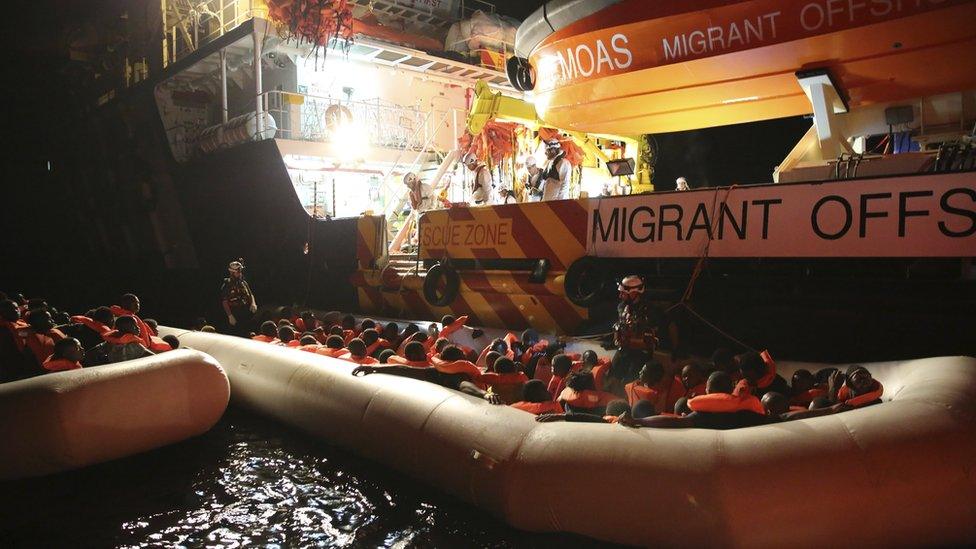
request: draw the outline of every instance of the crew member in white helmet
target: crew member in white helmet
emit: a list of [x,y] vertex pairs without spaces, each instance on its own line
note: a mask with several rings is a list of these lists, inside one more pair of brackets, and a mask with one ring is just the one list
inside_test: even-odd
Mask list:
[[536,202],[540,200],[542,195],[541,182],[542,169],[538,167],[537,162],[534,156],[529,156],[525,158],[524,169],[521,178],[525,201]]
[[569,161],[565,159],[565,154],[558,139],[552,139],[546,142],[546,155],[548,162],[542,176],[544,187],[542,201],[569,199],[569,192],[571,169]]
[[464,163],[467,168],[474,173],[472,184],[471,201],[473,205],[487,205],[489,200],[491,187],[491,178],[490,173],[486,165],[478,161],[477,157],[472,153],[467,153],[464,158]]
[[676,180],[676,191],[684,191],[691,190],[685,177],[678,177]]
[[404,185],[409,189],[408,199],[412,210],[418,212],[429,210],[434,208],[436,203],[434,193],[432,188],[429,184],[422,182],[418,176],[413,172],[409,172],[404,175],[403,180]]

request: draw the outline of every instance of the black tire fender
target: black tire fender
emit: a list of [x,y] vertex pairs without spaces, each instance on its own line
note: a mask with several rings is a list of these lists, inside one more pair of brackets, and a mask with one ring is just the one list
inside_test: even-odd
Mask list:
[[423,287],[423,293],[427,302],[436,307],[442,307],[450,305],[457,297],[460,289],[460,277],[456,270],[448,265],[444,264],[435,264],[428,271],[424,280]]
[[564,288],[566,296],[571,302],[580,307],[589,307],[598,303],[606,291],[608,283],[605,266],[596,258],[589,256],[583,256],[572,263],[564,276]]

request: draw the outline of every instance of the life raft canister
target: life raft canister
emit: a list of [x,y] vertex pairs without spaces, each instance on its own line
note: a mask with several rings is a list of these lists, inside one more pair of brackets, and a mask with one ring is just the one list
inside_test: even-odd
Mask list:
[[442,307],[450,305],[457,297],[460,287],[460,277],[456,270],[445,263],[439,263],[431,267],[428,271],[424,280],[423,287],[424,296],[428,303],[437,307]]
[[589,307],[596,304],[606,291],[608,284],[608,279],[606,275],[606,267],[596,258],[589,256],[583,256],[572,263],[565,274],[564,279],[565,296],[574,304],[581,307]]

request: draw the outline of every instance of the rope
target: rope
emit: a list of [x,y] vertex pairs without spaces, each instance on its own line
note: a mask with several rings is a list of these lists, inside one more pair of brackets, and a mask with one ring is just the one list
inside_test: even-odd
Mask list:
[[687,303],[679,302],[669,309],[669,311],[679,306],[683,306],[687,311],[696,317],[696,318],[719,334],[734,342],[747,350],[755,352],[756,350],[723,330],[702,316],[693,309]]

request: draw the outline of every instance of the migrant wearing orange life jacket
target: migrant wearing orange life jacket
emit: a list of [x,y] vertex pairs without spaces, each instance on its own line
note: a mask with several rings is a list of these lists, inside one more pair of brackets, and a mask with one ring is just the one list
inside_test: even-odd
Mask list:
[[548,383],[547,388],[548,392],[552,395],[560,395],[566,387],[566,376],[560,376],[552,374]]
[[368,365],[379,364],[379,360],[368,355],[360,357],[355,357],[348,351],[337,357],[339,359],[362,365]]
[[70,316],[70,319],[74,323],[81,324],[89,328],[101,336],[113,330],[112,328],[100,322],[83,315]]
[[[776,365],[768,350],[764,350],[759,354],[766,366],[765,372],[756,383],[755,389],[762,390],[768,388],[777,377]],[[737,383],[732,394],[739,395],[745,392],[752,392],[753,388],[746,379],[742,378]]]
[[[545,356],[539,358],[536,364],[534,375],[533,378],[541,381],[548,386],[552,377],[552,369],[550,360]],[[527,365],[529,363],[522,363]]]
[[445,374],[462,374],[467,376],[473,382],[484,388],[480,381],[482,374],[481,370],[473,363],[467,360],[447,361],[435,355],[430,360],[432,366],[439,372]]
[[512,404],[510,406],[517,409],[537,415],[549,413],[564,413],[562,406],[557,402],[553,401],[541,402],[534,402],[520,401]]
[[8,332],[10,338],[18,352],[22,352],[25,346],[25,339],[29,332],[29,324],[22,320],[17,320],[13,322],[0,318],[0,330],[4,330]]
[[140,334],[139,336],[144,346],[148,348],[152,346],[151,336],[158,335],[155,330],[152,330],[150,326],[143,321],[140,317],[133,312],[118,305],[112,305],[110,308],[112,312],[116,317],[125,316],[132,316],[135,320],[139,327]]
[[646,400],[650,402],[654,405],[656,411],[665,406],[664,398],[666,396],[656,389],[645,385],[638,380],[636,380],[625,385],[625,394],[631,407],[641,400]]
[[77,369],[82,369],[81,363],[64,358],[55,359],[53,356],[47,359],[42,365],[43,369],[50,372],[65,371]]
[[523,372],[505,373],[500,373],[493,372],[489,373],[481,374],[480,379],[481,383],[492,388],[504,402],[509,403],[518,401],[520,397],[522,389],[522,385],[528,381],[528,377]]
[[278,338],[261,334],[259,334],[252,337],[252,340],[266,343],[270,343]]
[[442,328],[436,338],[443,337],[449,339],[452,334],[458,331],[465,325],[469,318],[467,315],[462,315],[450,324]]
[[544,352],[549,346],[549,342],[546,340],[541,340],[536,343],[524,351],[521,357],[521,364],[528,364],[529,360],[536,354]]
[[432,366],[429,360],[417,361],[412,361],[398,355],[395,355],[388,358],[388,363],[413,367],[422,368],[428,368]]
[[566,405],[576,408],[585,409],[604,408],[612,401],[617,399],[617,395],[601,391],[592,390],[576,391],[567,386],[559,395],[560,396],[556,399]]
[[348,344],[352,339],[358,338],[358,333],[356,330],[344,329],[342,335],[344,344]]
[[594,378],[594,384],[597,390],[604,391],[604,383],[606,376],[610,369],[610,362],[605,359],[598,359],[597,365],[592,368],[592,374]]
[[[487,367],[486,357],[488,353],[492,351],[492,345],[490,344],[484,348],[479,355],[476,361],[476,365],[480,367]],[[510,346],[503,357],[505,357],[514,360],[514,353]]]
[[56,328],[52,328],[47,333],[41,333],[29,331],[24,341],[26,346],[34,357],[38,365],[42,365],[54,352],[55,342],[65,338],[66,337],[61,331]]
[[883,386],[878,380],[872,380],[871,388],[866,392],[856,396],[853,391],[845,384],[838,390],[837,397],[838,402],[842,402],[849,406],[857,408],[874,402],[880,399],[883,394]]
[[666,406],[668,411],[673,411],[675,405],[679,399],[683,397],[689,399],[706,394],[706,383],[701,383],[691,388],[686,388],[682,382],[680,376],[675,376],[669,390]]
[[711,393],[692,398],[688,400],[688,405],[691,410],[695,412],[722,413],[732,413],[742,411],[750,411],[761,415],[765,415],[765,409],[759,399],[750,393],[741,396],[725,393]]
[[112,345],[124,345],[132,343],[137,343],[142,344],[143,340],[141,337],[134,334],[120,332],[117,330],[114,330],[102,335],[103,340]]
[[391,347],[390,343],[386,339],[380,338],[375,342],[366,348],[366,355],[371,355],[375,352],[380,349],[387,349]]

